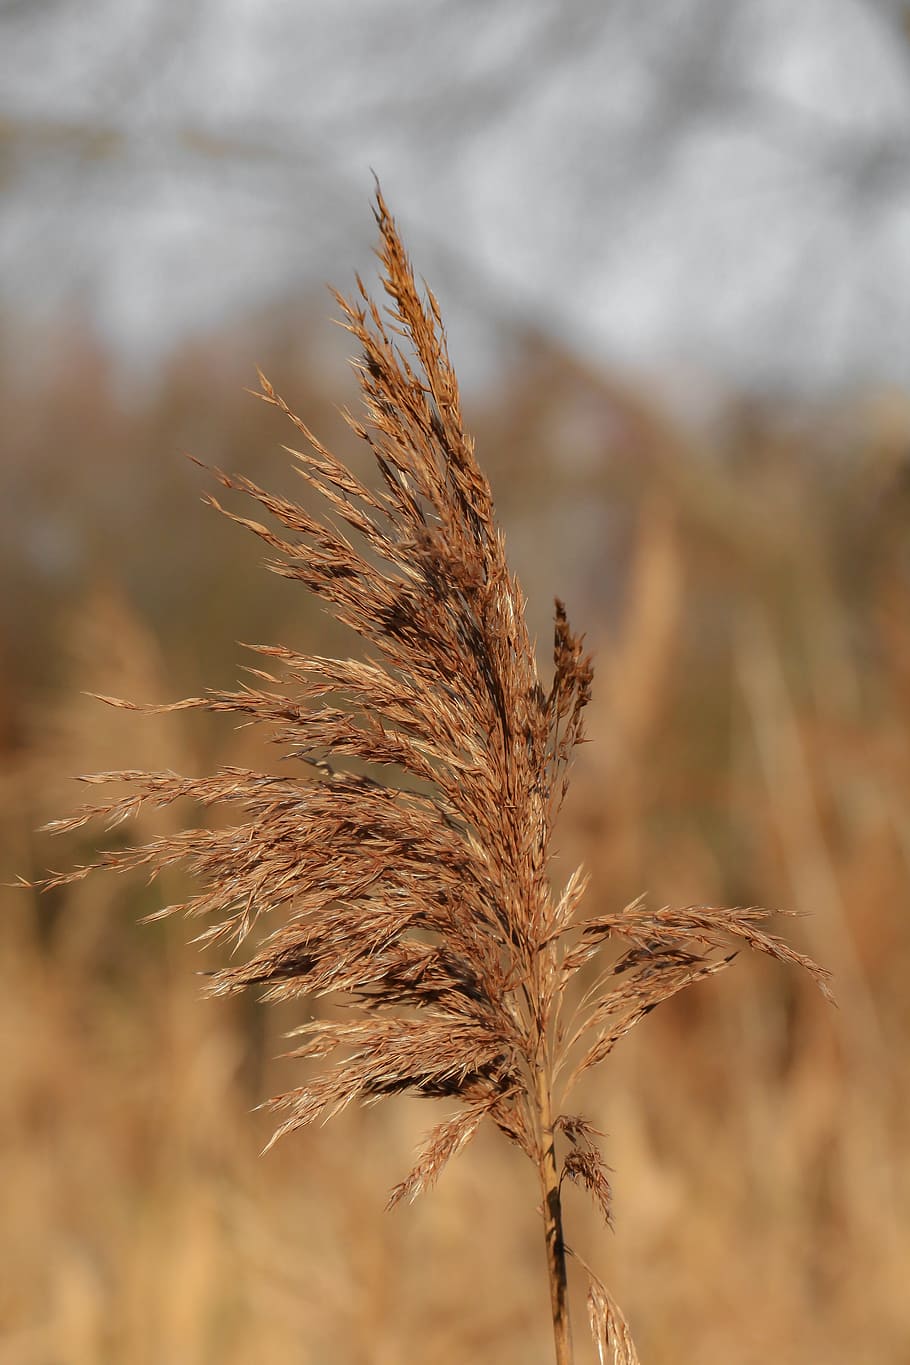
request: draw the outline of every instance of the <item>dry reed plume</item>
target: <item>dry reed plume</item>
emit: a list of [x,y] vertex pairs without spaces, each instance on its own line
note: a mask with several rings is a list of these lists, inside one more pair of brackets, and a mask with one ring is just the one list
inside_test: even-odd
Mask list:
[[[61,834],[99,816],[112,828],[148,807],[166,807],[180,800],[237,808],[236,824],[190,829],[103,854],[92,864],[46,878],[45,888],[78,881],[95,868],[162,870],[182,862],[202,885],[198,895],[156,912],[210,918],[202,942],[256,945],[251,957],[212,973],[209,989],[217,996],[258,986],[268,1000],[332,996],[347,1007],[341,1017],[304,1022],[290,1057],[336,1060],[303,1085],[270,1101],[282,1117],[273,1140],[357,1101],[371,1103],[400,1092],[459,1100],[461,1108],[432,1131],[411,1173],[392,1191],[391,1203],[423,1192],[487,1117],[533,1161],[539,1173],[557,1363],[572,1360],[560,1187],[566,1178],[585,1188],[610,1219],[610,1187],[594,1128],[564,1106],[575,1084],[654,1006],[729,965],[740,943],[808,969],[825,992],[826,973],[765,930],[766,911],[704,907],[650,909],[642,901],[589,919],[578,917],[585,883],[580,871],[555,895],[548,876],[552,833],[591,689],[592,663],[557,601],[552,686],[542,686],[527,630],[521,590],[509,570],[490,491],[462,422],[458,392],[434,295],[421,298],[393,221],[378,193],[379,253],[390,307],[380,310],[361,284],[353,303],[337,296],[346,327],[362,350],[356,366],[366,408],[363,419],[345,415],[374,457],[382,482],[370,488],[326,450],[263,378],[261,397],[291,419],[306,445],[291,452],[298,472],[328,505],[322,518],[241,478],[215,471],[222,486],[251,496],[271,517],[278,531],[208,501],[275,551],[269,568],[316,593],[369,647],[363,660],[307,656],[279,646],[251,646],[270,663],[237,692],[214,692],[155,708],[104,697],[114,706],[159,712],[198,708],[264,724],[297,771],[282,778],[230,766],[203,778],[128,769],[83,778],[92,784],[127,783],[130,792],[48,826]],[[581,1262],[589,1280],[589,1314],[601,1361],[635,1362],[628,1326],[602,1283]]]

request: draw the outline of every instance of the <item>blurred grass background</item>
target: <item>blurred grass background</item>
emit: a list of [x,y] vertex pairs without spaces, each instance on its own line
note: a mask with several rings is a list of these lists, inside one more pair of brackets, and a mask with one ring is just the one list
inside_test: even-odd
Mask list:
[[[649,394],[590,370],[537,337],[524,338],[497,387],[466,405],[544,652],[554,592],[596,649],[595,702],[560,834],[560,872],[583,860],[592,872],[591,905],[615,909],[645,890],[658,902],[756,903],[801,911],[785,932],[835,972],[836,1012],[796,975],[749,960],[655,1014],[625,1042],[583,1097],[615,1173],[616,1232],[598,1228],[583,1199],[568,1195],[570,1239],[602,1273],[628,1314],[646,1365],[861,1362],[902,1365],[910,1359],[910,1127],[907,1042],[910,1004],[910,403],[895,390],[840,402],[729,401],[709,422],[686,423]],[[294,1011],[198,998],[201,960],[183,923],[136,924],[172,890],[103,875],[65,893],[2,892],[0,1350],[1,1365],[261,1365],[492,1361],[543,1365],[551,1352],[534,1181],[504,1142],[487,1134],[417,1206],[384,1214],[385,1191],[408,1169],[413,1144],[441,1110],[402,1102],[348,1115],[258,1156],[271,1122],[251,1107],[293,1081],[293,1064],[273,1061]],[[75,324],[35,373],[0,369],[3,409],[15,412],[0,449],[0,859],[5,881],[90,857],[86,835],[54,843],[35,829],[81,800],[72,774],[133,764],[200,772],[212,763],[265,762],[258,737],[191,713],[146,719],[112,711],[82,695],[91,690],[160,702],[237,679],[241,640],[280,642],[319,653],[349,641],[296,587],[263,572],[258,547],[198,502],[206,480],[182,449],[275,487],[293,486],[279,444],[290,437],[274,413],[243,393],[255,358],[321,437],[352,453],[334,404],[353,400],[340,341],[323,324],[262,319],[259,327],[179,348],[153,385],[125,391],[110,361]],[[177,815],[163,812],[128,832],[140,839]],[[577,1302],[578,1359],[593,1359]]]
[[[0,730],[0,883],[92,856],[86,835],[55,843],[35,830],[82,799],[72,774],[133,764],[202,772],[215,763],[273,763],[254,734],[194,713],[143,719],[89,701],[85,691],[162,701],[237,681],[242,640],[344,651],[351,641],[293,585],[261,571],[259,546],[199,504],[206,478],[182,451],[299,494],[280,448],[286,427],[244,392],[257,361],[323,439],[359,461],[333,405],[355,399],[343,333],[326,325],[322,280],[345,284],[370,259],[369,167],[376,167],[418,267],[439,294],[478,446],[545,654],[555,593],[597,651],[594,705],[561,830],[559,876],[583,860],[592,872],[591,905],[614,910],[645,890],[657,902],[750,902],[800,911],[785,931],[835,973],[837,1012],[795,975],[749,960],[656,1013],[628,1038],[583,1098],[615,1171],[616,1232],[596,1227],[585,1200],[568,1191],[570,1235],[628,1312],[645,1365],[909,1365],[910,1251],[910,398],[910,21],[901,1],[501,0],[494,6],[388,0],[264,6],[252,0],[1,0],[0,10]],[[531,1174],[495,1133],[481,1138],[422,1202],[386,1216],[382,1204],[440,1109],[404,1103],[348,1114],[259,1158],[271,1121],[252,1107],[294,1081],[292,1064],[274,1061],[295,1012],[199,999],[200,958],[183,923],[137,924],[178,887],[101,877],[55,896],[0,889],[0,1365],[456,1365],[543,1365],[551,1359],[543,1253]],[[581,1301],[575,1303],[579,1363],[591,1361]],[[163,812],[129,833],[141,839],[177,817]]]

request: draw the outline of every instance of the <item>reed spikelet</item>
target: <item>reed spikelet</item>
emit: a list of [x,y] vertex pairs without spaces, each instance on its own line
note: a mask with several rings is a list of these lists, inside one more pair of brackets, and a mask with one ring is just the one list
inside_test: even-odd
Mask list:
[[[272,571],[301,582],[361,637],[367,648],[359,660],[305,655],[277,645],[251,645],[261,662],[246,685],[157,707],[103,697],[114,706],[165,712],[192,708],[229,713],[265,725],[293,767],[286,777],[227,767],[201,778],[130,769],[87,776],[89,784],[126,783],[129,792],[48,826],[61,834],[97,817],[113,827],[147,809],[181,801],[234,808],[234,824],[185,829],[100,855],[96,863],[46,878],[45,887],[75,882],[97,867],[151,873],[183,863],[198,880],[198,894],[156,912],[206,918],[202,941],[254,947],[209,977],[215,996],[257,987],[268,1001],[332,996],[347,1009],[300,1025],[291,1057],[326,1060],[316,1077],[270,1101],[280,1118],[273,1140],[346,1107],[400,1093],[458,1099],[461,1109],[432,1130],[412,1170],[391,1193],[390,1204],[423,1192],[488,1119],[532,1160],[539,1173],[557,1363],[572,1360],[560,1192],[566,1178],[588,1190],[608,1220],[611,1190],[594,1128],[565,1107],[574,1085],[656,1004],[727,967],[741,944],[807,969],[827,992],[826,973],[765,930],[766,912],[755,909],[651,909],[641,902],[585,920],[579,914],[586,881],[580,871],[555,895],[548,876],[552,835],[592,685],[592,661],[557,601],[552,685],[543,686],[526,626],[523,596],[508,567],[489,486],[463,427],[458,390],[434,296],[421,297],[393,221],[379,192],[376,207],[386,309],[372,301],[360,280],[353,302],[336,295],[345,327],[357,341],[364,414],[346,420],[371,451],[380,479],[363,483],[319,442],[261,375],[261,396],[295,426],[304,444],[290,453],[299,473],[326,503],[322,518],[239,477],[214,471],[223,489],[246,494],[270,516],[270,526],[208,501],[270,547]],[[602,1362],[636,1360],[627,1324],[600,1280],[587,1267],[591,1323]]]

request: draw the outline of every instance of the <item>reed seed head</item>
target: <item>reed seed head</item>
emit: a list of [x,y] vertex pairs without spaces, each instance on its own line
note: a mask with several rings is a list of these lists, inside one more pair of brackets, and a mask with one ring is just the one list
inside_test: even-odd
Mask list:
[[[467,436],[436,298],[420,294],[394,223],[377,191],[384,309],[359,282],[351,301],[336,295],[343,323],[356,342],[363,413],[346,419],[373,455],[378,479],[365,484],[317,439],[261,375],[261,396],[295,427],[301,447],[289,450],[298,473],[323,502],[321,516],[240,476],[213,471],[219,485],[256,503],[263,522],[208,498],[215,508],[266,544],[272,571],[299,582],[362,638],[362,658],[327,658],[276,645],[250,645],[258,660],[244,686],[155,707],[103,697],[114,706],[163,711],[193,708],[230,714],[265,727],[289,765],[286,777],[226,766],[202,778],[130,769],[86,777],[89,784],[124,784],[128,790],[49,827],[62,834],[98,817],[113,828],[142,810],[183,801],[231,809],[233,823],[194,828],[102,854],[94,864],[46,878],[46,887],[72,883],[97,867],[157,873],[184,864],[201,888],[189,900],[157,911],[203,919],[201,940],[247,950],[208,978],[214,996],[255,988],[267,1000],[332,998],[347,1008],[300,1024],[290,1056],[324,1063],[313,1077],[269,1102],[281,1118],[273,1140],[358,1102],[373,1103],[399,1093],[460,1100],[460,1109],[432,1130],[412,1172],[392,1191],[391,1202],[421,1193],[488,1118],[543,1170],[559,1142],[558,1176],[584,1187],[609,1219],[610,1185],[592,1126],[561,1107],[580,1076],[605,1060],[618,1041],[658,1003],[727,967],[742,944],[807,969],[827,992],[825,973],[765,930],[766,912],[755,909],[650,909],[642,902],[586,919],[579,914],[586,882],[579,872],[556,894],[548,876],[552,837],[592,685],[592,660],[556,601],[552,686],[543,686],[527,630],[523,594],[509,569],[489,485]],[[635,1358],[620,1314],[594,1276],[589,1305],[598,1340]]]

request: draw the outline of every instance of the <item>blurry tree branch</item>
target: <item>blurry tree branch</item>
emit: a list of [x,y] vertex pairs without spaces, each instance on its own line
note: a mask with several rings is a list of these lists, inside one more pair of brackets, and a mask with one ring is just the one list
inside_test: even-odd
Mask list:
[[[53,277],[98,273],[109,264],[94,223],[124,208],[155,215],[165,189],[183,212],[218,230],[265,231],[269,253],[322,270],[316,254],[359,220],[364,168],[381,150],[383,174],[398,166],[414,179],[420,227],[435,221],[436,260],[428,265],[465,279],[486,275],[450,206],[466,203],[479,174],[501,173],[501,198],[528,194],[527,164],[540,167],[539,202],[562,204],[564,256],[574,252],[583,270],[600,268],[613,246],[616,225],[652,214],[655,200],[672,217],[676,195],[697,195],[685,179],[705,144],[725,144],[731,165],[754,156],[758,170],[716,187],[717,210],[753,197],[771,222],[786,199],[791,248],[780,268],[784,313],[796,293],[814,307],[833,273],[849,279],[871,226],[891,231],[910,196],[910,47],[906,5],[838,1],[816,19],[816,63],[831,73],[856,62],[835,16],[850,13],[888,67],[889,93],[876,114],[802,94],[800,83],[777,78],[791,41],[806,43],[811,21],[797,6],[786,24],[771,26],[762,4],[724,0],[615,0],[606,7],[589,0],[506,0],[499,6],[428,4],[416,23],[412,5],[399,0],[348,6],[344,15],[284,12],[263,18],[256,44],[226,19],[219,0],[191,7],[164,0],[128,21],[109,0],[36,0],[0,6],[0,39],[12,72],[0,90],[0,184],[23,223],[0,233],[0,255],[7,273],[46,284],[48,252],[53,252]],[[507,286],[484,278],[479,301],[485,315],[533,313]],[[578,118],[558,103],[574,80],[589,104]],[[694,250],[679,231],[675,250]],[[871,297],[859,280],[853,296]]]

